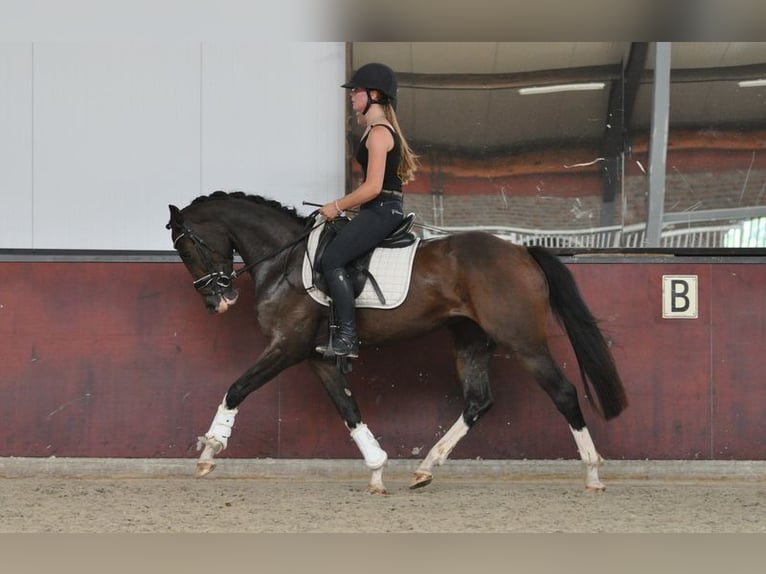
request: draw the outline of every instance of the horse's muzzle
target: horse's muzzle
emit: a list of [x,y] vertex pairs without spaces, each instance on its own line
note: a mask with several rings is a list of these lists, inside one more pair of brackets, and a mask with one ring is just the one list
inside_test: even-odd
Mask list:
[[205,307],[210,314],[220,314],[225,312],[238,301],[239,294],[238,290],[231,287],[222,292],[204,296]]

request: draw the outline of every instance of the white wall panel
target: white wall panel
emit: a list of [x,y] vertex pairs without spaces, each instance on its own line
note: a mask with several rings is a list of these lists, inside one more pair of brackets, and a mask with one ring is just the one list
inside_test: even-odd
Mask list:
[[33,121],[32,95],[33,91],[32,63],[33,57],[33,43],[0,43],[0,248],[25,248],[31,246],[33,233],[32,131]]
[[71,44],[44,43],[35,45],[34,200],[35,211],[34,248],[117,249],[156,249],[168,247],[166,229],[168,199],[188,197],[188,190],[199,190],[200,43],[148,44]]
[[340,43],[271,43],[219,44],[204,44],[202,71],[202,186],[205,193],[217,189],[240,190],[273,198],[306,214],[314,209],[301,207],[302,201],[325,202],[344,193],[344,91],[340,86],[345,79],[344,45]]
[[269,196],[308,214],[301,201],[326,202],[344,192],[344,90],[339,87],[344,77],[344,43],[258,42],[47,42],[0,44],[0,191],[3,200],[0,248],[165,250],[171,247],[166,229],[168,203],[184,206],[198,195],[219,189],[244,191]]

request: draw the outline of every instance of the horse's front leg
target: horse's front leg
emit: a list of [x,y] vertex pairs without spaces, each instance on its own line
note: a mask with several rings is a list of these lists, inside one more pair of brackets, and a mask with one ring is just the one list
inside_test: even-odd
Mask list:
[[320,360],[312,360],[310,364],[313,370],[318,375],[350,433],[352,439],[360,450],[366,465],[372,472],[367,491],[374,494],[386,494],[387,490],[383,482],[383,468],[387,460],[387,454],[380,446],[377,440],[367,425],[363,423],[357,403],[346,378],[333,364]]
[[208,431],[202,436],[198,436],[197,450],[202,452],[197,463],[195,477],[200,478],[210,473],[215,467],[214,457],[227,447],[228,438],[230,437],[238,409],[228,407],[226,395],[218,407],[212,423]]
[[249,369],[230,386],[215,414],[209,430],[202,436],[198,437],[197,449],[202,451],[197,463],[195,477],[200,478],[210,473],[215,467],[214,457],[226,448],[231,435],[238,407],[246,397],[269,381],[286,368],[296,363],[303,358],[286,355],[278,344],[271,344],[262,354],[254,365]]

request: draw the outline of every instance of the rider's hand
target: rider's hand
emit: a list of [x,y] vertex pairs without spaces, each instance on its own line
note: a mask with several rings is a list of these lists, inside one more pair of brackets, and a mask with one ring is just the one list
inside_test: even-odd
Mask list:
[[332,220],[334,219],[343,213],[337,206],[337,201],[333,202],[327,203],[320,208],[320,213],[325,220]]

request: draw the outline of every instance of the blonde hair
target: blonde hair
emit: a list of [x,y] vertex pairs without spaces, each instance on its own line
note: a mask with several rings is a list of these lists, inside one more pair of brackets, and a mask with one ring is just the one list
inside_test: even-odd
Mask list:
[[384,111],[386,118],[392,126],[400,138],[401,152],[401,160],[397,170],[397,174],[401,180],[403,184],[413,181],[415,177],[415,173],[419,166],[418,156],[411,149],[401,129],[392,105],[384,105]]

